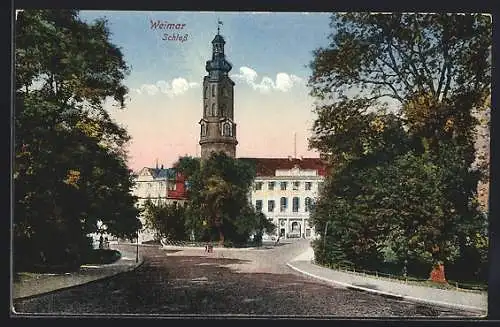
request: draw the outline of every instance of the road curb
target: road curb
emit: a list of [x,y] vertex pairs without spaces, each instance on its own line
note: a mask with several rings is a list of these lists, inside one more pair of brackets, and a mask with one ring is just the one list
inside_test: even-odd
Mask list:
[[[170,245],[166,246],[160,246],[161,249],[167,249],[190,250],[200,250],[204,251],[206,249],[203,247],[199,247],[181,246],[177,246]],[[228,248],[214,247],[213,250],[220,250],[239,251],[257,250],[261,249],[257,247],[245,248]]]
[[143,265],[144,259],[141,257],[138,263],[131,265],[126,269],[109,274],[103,275],[99,277],[79,283],[77,283],[62,287],[47,291],[29,295],[20,297],[16,297],[12,296],[12,301],[17,301],[28,300],[38,296],[51,294],[60,291],[69,289],[80,286],[89,284],[94,282],[101,281],[117,276],[121,274],[133,271]]
[[370,293],[393,299],[399,300],[403,300],[428,304],[443,306],[455,309],[459,309],[469,311],[467,312],[486,314],[487,310],[477,307],[458,304],[445,302],[426,299],[409,296],[401,295],[388,292],[380,291],[367,288],[333,280],[310,273],[294,266],[290,262],[285,264],[292,269],[308,276],[328,282],[328,283],[342,286],[348,289]]

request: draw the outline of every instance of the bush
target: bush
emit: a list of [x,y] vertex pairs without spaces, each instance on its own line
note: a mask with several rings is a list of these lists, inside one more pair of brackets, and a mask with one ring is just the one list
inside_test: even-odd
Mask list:
[[16,243],[14,247],[14,271],[19,272],[49,273],[51,272],[55,273],[73,271],[78,270],[86,253],[92,249],[92,243],[91,238],[85,237],[75,237],[71,238],[64,234],[57,234],[54,237],[55,231],[51,235],[47,230],[47,233],[38,238],[34,239],[29,242],[25,241]]
[[91,251],[90,251],[84,259],[84,263],[89,264],[109,264],[115,262],[121,258],[121,254],[120,252],[116,250],[106,249],[95,249]]

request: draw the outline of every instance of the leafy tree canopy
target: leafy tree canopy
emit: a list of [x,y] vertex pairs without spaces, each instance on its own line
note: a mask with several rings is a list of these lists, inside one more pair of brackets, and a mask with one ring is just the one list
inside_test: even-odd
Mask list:
[[475,129],[478,122],[474,113],[480,112],[489,106],[491,82],[491,19],[488,15],[470,14],[428,14],[396,13],[391,15],[363,13],[332,14],[330,44],[316,50],[310,66],[312,73],[309,80],[312,95],[317,99],[316,114],[310,146],[328,158],[333,168],[311,218],[317,231],[328,230],[327,236],[316,246],[325,262],[341,261],[362,264],[380,260],[381,248],[389,244],[401,261],[412,250],[414,259],[422,263],[441,261],[453,262],[463,255],[463,244],[469,235],[480,235],[484,228],[484,217],[478,216],[476,187],[480,177],[478,169],[471,167],[475,157]]
[[123,108],[127,90],[123,83],[124,76],[129,72],[120,49],[109,42],[109,32],[104,19],[88,24],[80,20],[76,10],[25,10],[17,15],[15,37],[16,47],[15,52],[16,82],[14,183],[16,200],[14,221],[16,257],[45,261],[48,253],[61,251],[77,255],[86,249],[86,234],[96,231],[98,219],[106,224],[110,233],[120,237],[132,237],[140,226],[138,211],[135,206],[136,198],[129,193],[133,183],[131,171],[127,168],[125,146],[130,138],[126,130],[112,120],[102,104],[111,97]]
[[234,244],[245,244],[251,234],[257,234],[261,236],[264,231],[272,231],[274,226],[262,214],[256,213],[254,207],[249,203],[248,196],[255,174],[255,168],[248,162],[229,157],[222,152],[218,153],[213,152],[208,159],[201,162],[197,159],[186,157],[180,158],[175,166],[187,176],[189,185],[186,226],[196,232],[199,238],[211,238],[218,239],[221,243],[228,241]]

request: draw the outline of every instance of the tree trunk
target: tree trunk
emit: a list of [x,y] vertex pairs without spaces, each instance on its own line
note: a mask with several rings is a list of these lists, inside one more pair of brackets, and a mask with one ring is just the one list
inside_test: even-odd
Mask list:
[[219,245],[221,245],[221,247],[224,243],[224,235],[222,231],[221,225],[221,221],[219,216],[217,215],[215,219],[215,224],[219,233]]
[[445,276],[444,264],[440,263],[435,265],[434,266],[430,274],[430,278],[429,279],[434,282],[441,283],[447,283]]
[[219,227],[218,226],[219,234],[219,245],[223,246],[224,242],[224,235],[221,228]]

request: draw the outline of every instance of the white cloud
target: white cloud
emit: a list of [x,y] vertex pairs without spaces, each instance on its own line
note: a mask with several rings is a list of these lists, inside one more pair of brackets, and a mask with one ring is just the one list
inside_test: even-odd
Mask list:
[[283,92],[287,92],[294,86],[302,82],[303,79],[295,75],[282,72],[277,74],[275,80],[267,76],[263,76],[259,83],[258,81],[258,75],[256,71],[248,67],[242,66],[239,70],[239,74],[234,74],[230,76],[237,80],[244,81],[254,89],[259,91],[263,93],[267,93],[274,90],[278,90]]
[[158,81],[154,84],[143,84],[137,89],[134,91],[139,94],[150,95],[155,95],[161,93],[166,95],[171,98],[185,93],[191,88],[196,88],[199,84],[194,82],[189,82],[185,79],[181,77],[178,77],[169,82],[162,80]]
[[295,85],[293,84],[301,83],[302,79],[295,75],[291,74],[290,75],[285,73],[278,73],[276,77],[276,88],[284,92],[288,91],[290,89]]

